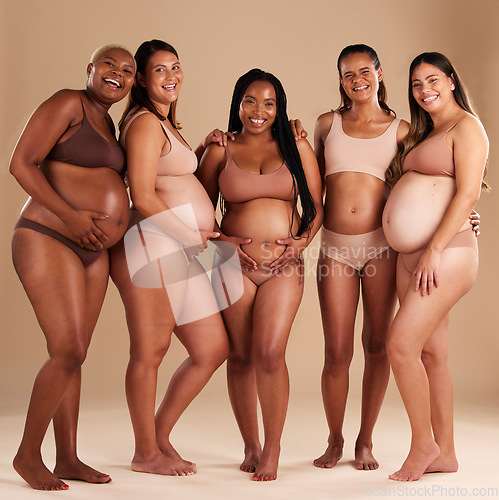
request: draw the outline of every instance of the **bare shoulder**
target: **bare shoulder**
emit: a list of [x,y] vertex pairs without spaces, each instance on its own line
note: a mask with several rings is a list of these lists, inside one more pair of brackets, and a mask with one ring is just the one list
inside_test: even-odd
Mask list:
[[477,117],[468,113],[464,113],[455,126],[449,133],[450,139],[454,142],[458,141],[475,142],[477,141],[488,146],[488,138],[482,123]]
[[324,113],[319,116],[316,121],[317,125],[324,126],[331,125],[334,115],[334,111],[330,111],[325,113]]
[[320,136],[323,140],[326,137],[332,125],[334,115],[334,111],[330,111],[320,115],[317,119],[316,123],[315,130],[316,137]]
[[60,116],[62,115],[67,116],[82,116],[82,103],[80,91],[69,89],[62,89],[55,93],[40,105],[39,110],[50,113],[55,112]]
[[203,158],[212,162],[222,162],[225,158],[225,147],[220,145],[217,143],[210,143],[203,154]]
[[138,110],[131,115],[127,116],[126,121],[134,120],[129,124],[127,135],[144,134],[155,134],[163,136],[162,128],[159,119],[152,112],[146,112],[135,116],[143,110]]
[[410,127],[410,124],[405,120],[401,119],[398,126],[397,131],[397,143],[399,143],[400,144],[407,135],[409,131]]

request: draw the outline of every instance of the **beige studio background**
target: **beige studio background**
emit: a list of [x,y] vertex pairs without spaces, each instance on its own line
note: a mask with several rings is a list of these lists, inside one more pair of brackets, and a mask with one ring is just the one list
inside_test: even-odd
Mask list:
[[[261,0],[224,2],[148,0],[140,2],[129,0],[58,0],[2,1],[0,14],[2,55],[0,149],[2,167],[0,177],[1,222],[0,259],[1,272],[0,414],[24,414],[34,377],[46,357],[44,341],[30,305],[12,267],[10,255],[10,234],[26,196],[8,172],[8,158],[29,115],[42,101],[61,88],[83,88],[86,65],[94,48],[112,42],[126,45],[132,52],[146,39],[161,38],[177,47],[185,74],[178,112],[186,139],[195,147],[212,128],[226,126],[232,88],[238,76],[256,66],[278,75],[287,91],[290,117],[300,117],[311,136],[317,115],[339,105],[336,64],[337,53],[347,44],[363,42],[373,46],[380,56],[389,93],[389,105],[407,120],[407,69],[412,58],[423,51],[438,50],[450,57],[467,85],[491,142],[488,180],[495,189],[478,202],[483,224],[480,239],[481,266],[476,286],[452,311],[450,335],[450,362],[454,377],[457,401],[483,408],[498,408],[499,374],[497,355],[499,349],[497,288],[499,272],[495,259],[499,242],[498,206],[499,116],[497,86],[499,76],[497,32],[498,0],[437,0],[430,3],[395,0],[358,0],[354,3],[337,0]],[[125,406],[123,382],[128,352],[128,339],[121,301],[112,282],[84,369],[83,407],[90,410]],[[318,241],[309,251],[308,281],[304,298],[293,329],[288,352],[293,404],[320,401],[320,373],[322,365],[322,332],[313,272]],[[224,372],[221,368],[200,397],[214,406],[227,401]],[[184,350],[174,342],[161,371],[160,390],[164,390],[172,372],[184,357]],[[351,383],[352,401],[359,397],[362,366],[361,345],[357,344]],[[387,399],[397,402],[398,394],[392,379]],[[122,104],[111,111],[115,121],[121,116]]]

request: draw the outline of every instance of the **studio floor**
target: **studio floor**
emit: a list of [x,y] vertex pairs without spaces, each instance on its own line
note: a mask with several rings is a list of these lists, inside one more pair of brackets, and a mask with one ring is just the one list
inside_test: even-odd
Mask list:
[[[499,496],[499,480],[497,474],[497,457],[499,445],[499,412],[497,407],[457,407],[455,413],[456,441],[460,470],[453,474],[428,474],[415,483],[397,483],[389,480],[388,475],[397,469],[405,457],[409,444],[408,420],[400,403],[385,403],[375,433],[375,455],[381,466],[377,471],[356,471],[353,466],[353,449],[358,423],[358,405],[349,403],[345,423],[345,453],[340,463],[332,470],[318,469],[312,465],[312,460],[323,453],[326,443],[326,425],[321,406],[315,401],[291,401],[283,437],[280,468],[277,481],[262,483],[251,482],[251,475],[239,471],[238,466],[242,456],[242,444],[228,404],[224,402],[214,405],[206,401],[194,402],[178,424],[173,437],[174,445],[184,457],[197,463],[198,474],[188,477],[166,477],[132,472],[129,465],[133,446],[131,428],[126,407],[81,410],[79,445],[81,459],[112,476],[113,482],[103,485],[93,485],[69,480],[69,491],[48,493],[32,490],[17,475],[10,465],[22,432],[24,414],[0,416],[0,499],[22,500],[52,495],[58,498],[103,500],[112,499],[233,500],[259,499],[264,500],[304,500],[357,499],[369,497],[490,498]],[[43,451],[47,465],[53,465],[54,449],[52,435],[48,434]]]

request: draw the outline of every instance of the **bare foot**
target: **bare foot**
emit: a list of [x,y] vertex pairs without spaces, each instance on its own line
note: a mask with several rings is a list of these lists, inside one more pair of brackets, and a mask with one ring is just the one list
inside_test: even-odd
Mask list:
[[147,459],[135,455],[132,461],[131,466],[132,470],[138,472],[177,476],[189,476],[194,474],[198,471],[192,466],[187,466],[180,461],[167,457],[160,452],[156,455],[151,457],[147,457]]
[[261,447],[257,448],[259,449],[254,449],[250,450],[247,448],[245,448],[245,456],[243,461],[239,467],[241,471],[250,473],[254,473],[260,461],[261,455]]
[[441,454],[426,468],[425,473],[443,472],[448,473],[457,472],[458,468],[458,462],[455,453],[449,456],[445,456]]
[[355,468],[358,470],[375,470],[379,468],[379,464],[374,457],[372,453],[372,444],[368,445],[362,445],[357,442],[355,449]]
[[58,460],[54,469],[54,475],[60,479],[77,480],[85,481],[89,483],[107,483],[111,482],[110,476],[102,473],[81,462],[77,457],[73,459],[64,461]]
[[280,449],[275,451],[267,452],[264,449],[259,463],[255,470],[254,474],[252,478],[253,481],[272,481],[277,479],[277,472],[279,459]]
[[13,461],[13,466],[16,471],[33,489],[50,491],[59,490],[66,490],[70,487],[58,478],[47,469],[40,458],[35,460],[33,459],[29,461],[25,460],[18,454]]
[[333,468],[342,457],[343,445],[343,441],[341,444],[329,443],[327,448],[324,454],[320,457],[314,460],[313,464],[317,467],[322,468]]
[[398,481],[414,481],[418,480],[439,455],[439,446],[435,443],[424,448],[416,450],[411,446],[411,449],[408,456],[402,466],[401,469],[389,476],[390,479]]
[[165,456],[177,461],[181,462],[185,467],[195,468],[196,464],[190,461],[184,460],[171,444],[168,440],[164,443],[157,443],[161,451]]

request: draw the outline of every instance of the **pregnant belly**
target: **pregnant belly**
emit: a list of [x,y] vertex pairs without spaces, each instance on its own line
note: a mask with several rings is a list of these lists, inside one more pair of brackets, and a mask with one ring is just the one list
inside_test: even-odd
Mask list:
[[[259,268],[268,269],[270,264],[281,255],[286,246],[276,243],[277,239],[289,238],[293,206],[287,201],[264,198],[254,200],[240,204],[231,204],[222,221],[221,228],[225,235],[251,239],[250,243],[241,245],[242,250],[257,262]],[[294,227],[292,231],[296,231],[299,221],[295,215],[293,223]]]
[[426,175],[411,171],[404,174],[394,187],[387,201],[383,214],[383,227],[385,235],[391,247],[398,252],[409,253],[416,251],[428,245],[436,230],[441,222],[450,203],[456,192],[456,184],[453,178]]
[[[108,248],[118,242],[126,231],[129,217],[129,200],[124,183],[116,171],[109,168],[88,168],[54,162],[44,165],[44,173],[55,191],[73,208],[100,212],[109,216],[104,220],[94,220],[95,224],[104,232],[109,239],[104,243],[104,247]],[[69,229],[57,216],[35,201],[31,199],[22,211],[23,216],[45,225],[74,240],[73,236]]]
[[156,183],[156,191],[163,201],[172,209],[176,212],[179,218],[194,231],[213,231],[215,220],[215,212],[210,199],[204,188],[195,176],[191,174],[176,176],[158,176]]

